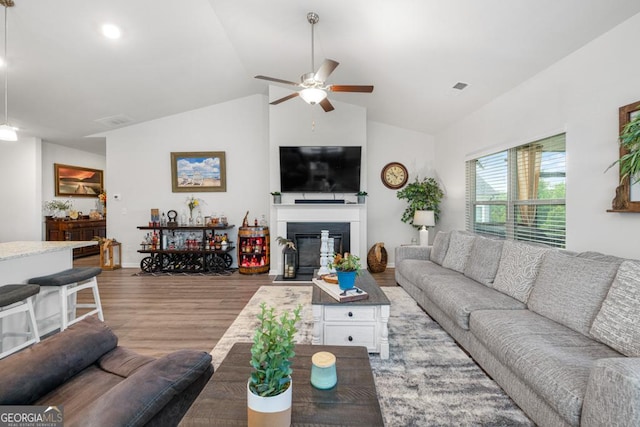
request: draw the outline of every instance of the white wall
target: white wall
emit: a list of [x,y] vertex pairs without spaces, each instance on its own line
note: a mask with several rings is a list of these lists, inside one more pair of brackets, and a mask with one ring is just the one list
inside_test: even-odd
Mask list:
[[0,141],[0,179],[2,191],[2,202],[0,206],[0,242],[31,240],[41,240],[42,208],[42,179],[41,160],[42,152],[41,141],[37,138],[20,136],[17,142]]
[[618,156],[618,107],[640,100],[640,56],[636,55],[637,41],[640,37],[640,14],[627,21],[541,73],[462,120],[436,136],[437,170],[447,189],[440,229],[464,229],[465,176],[464,163],[468,155],[491,151],[528,142],[566,130],[567,136],[567,248],[576,251],[595,250],[627,257],[640,258],[640,214],[607,213],[618,182],[617,169],[605,170]]
[[[71,200],[75,209],[87,215],[91,209],[96,208],[97,197],[55,197],[55,180],[54,163],[83,167],[105,171],[106,167],[106,157],[101,155],[55,144],[42,142],[42,191],[44,202],[55,199],[66,200]],[[42,216],[46,213],[42,211]]]
[[[237,236],[237,229],[248,209],[251,220],[263,214],[268,214],[270,201],[268,176],[269,146],[267,136],[267,101],[265,96],[255,95],[132,126],[106,133],[108,210],[107,221],[108,235],[122,242],[122,260],[125,267],[136,267],[144,255],[137,253],[145,233],[135,227],[149,223],[150,209],[157,208],[164,212],[173,209],[179,212],[187,209],[185,201],[190,194],[202,199],[207,203],[202,210],[203,215],[224,213],[237,228],[229,230],[231,236]],[[170,152],[225,151],[227,187],[227,192],[172,193]],[[114,201],[113,194],[121,194],[121,201]]]
[[[406,200],[397,199],[397,191],[389,189],[382,184],[380,174],[382,169],[387,163],[396,161],[405,165],[409,172],[409,182],[413,182],[417,178],[433,177],[438,178],[435,173],[434,146],[434,138],[427,134],[408,130],[376,122],[369,122],[367,127],[368,139],[368,194],[367,200],[368,208],[368,239],[369,247],[378,242],[384,242],[388,256],[388,266],[393,267],[395,263],[394,248],[403,244],[410,244],[412,238],[418,239],[418,231],[412,226],[401,221],[402,215],[407,205]],[[432,240],[434,233],[432,232],[429,239]]]

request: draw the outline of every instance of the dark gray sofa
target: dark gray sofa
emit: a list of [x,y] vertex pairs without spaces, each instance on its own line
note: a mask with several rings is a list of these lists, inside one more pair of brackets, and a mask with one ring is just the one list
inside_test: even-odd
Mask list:
[[510,396],[536,424],[543,426],[640,426],[640,262],[589,252],[577,254],[526,243],[491,239],[465,232],[438,232],[432,247],[409,246],[395,248],[395,279],[418,303],[423,309],[443,327]]
[[182,350],[157,359],[141,355],[117,345],[117,338],[107,325],[93,317],[88,317],[65,330],[0,361],[0,405],[37,405],[64,406],[64,426],[173,426],[177,425],[214,372],[210,355],[205,352]]

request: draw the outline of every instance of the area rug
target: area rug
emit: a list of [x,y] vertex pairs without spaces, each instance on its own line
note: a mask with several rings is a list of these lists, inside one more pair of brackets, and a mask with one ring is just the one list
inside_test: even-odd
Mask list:
[[[411,426],[528,426],[534,425],[494,381],[490,379],[438,324],[431,319],[401,287],[382,287],[391,302],[391,312],[389,322],[390,359],[384,361],[377,355],[371,354],[370,359],[385,425],[390,427]],[[303,304],[302,317],[296,342],[310,344],[312,336],[311,286],[262,286],[252,298],[212,351],[213,363],[217,369],[234,342],[251,342],[254,329],[259,325],[256,317],[261,302],[276,307],[277,311],[294,308],[297,304]]]

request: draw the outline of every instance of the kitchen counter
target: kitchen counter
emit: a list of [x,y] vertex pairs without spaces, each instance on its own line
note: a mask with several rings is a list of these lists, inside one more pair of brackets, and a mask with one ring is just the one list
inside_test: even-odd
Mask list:
[[[73,249],[97,244],[97,241],[17,241],[0,243],[0,285],[15,284],[26,284],[30,278],[43,276],[59,272],[73,267]],[[39,331],[41,336],[56,330],[59,326],[60,303],[56,292],[44,296],[42,292],[36,296],[34,307]],[[25,331],[26,317],[20,314],[3,319],[0,325],[0,332],[7,333]],[[7,347],[10,341],[24,342],[25,338],[8,336],[5,338]],[[69,306],[75,308],[75,294]]]
[[67,250],[77,248],[96,245],[98,241],[18,241],[14,242],[10,242],[0,243],[0,262],[6,260],[16,258],[33,256],[34,255]]

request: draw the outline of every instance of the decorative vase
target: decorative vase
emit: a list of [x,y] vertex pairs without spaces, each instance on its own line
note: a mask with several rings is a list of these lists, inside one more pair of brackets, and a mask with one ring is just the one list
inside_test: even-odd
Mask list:
[[354,288],[356,279],[357,273],[356,271],[342,271],[338,270],[336,272],[338,280],[339,288],[344,291],[349,290]]
[[358,204],[365,204],[366,196],[359,195],[358,194],[357,199]]
[[273,195],[273,203],[276,204],[281,204],[281,195]]
[[247,383],[247,403],[248,427],[289,427],[291,424],[291,417],[292,395],[293,384],[291,380],[288,388],[281,394],[274,396],[264,397],[254,394],[249,387],[250,383],[250,378]]

